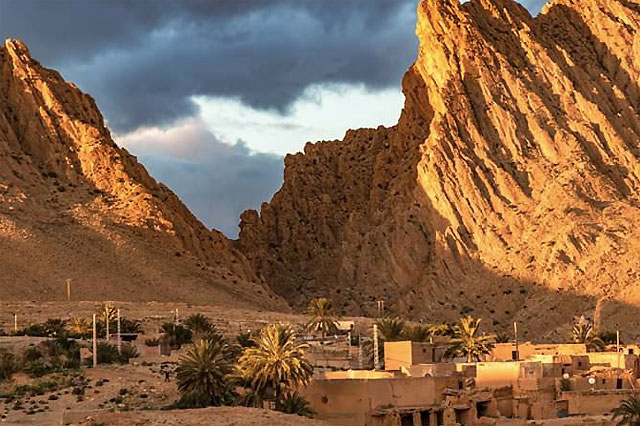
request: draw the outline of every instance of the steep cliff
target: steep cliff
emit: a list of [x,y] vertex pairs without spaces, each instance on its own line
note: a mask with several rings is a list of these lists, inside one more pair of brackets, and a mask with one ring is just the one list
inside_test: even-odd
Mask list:
[[0,260],[0,298],[43,300],[65,298],[65,280],[71,278],[74,299],[169,300],[285,308],[286,304],[256,282],[249,263],[220,232],[207,230],[169,189],[153,179],[131,154],[114,143],[93,100],[54,71],[43,68],[30,55],[26,46],[18,41],[7,40],[0,52]]
[[417,36],[420,42],[418,58],[403,80],[406,102],[398,125],[392,128],[366,129],[348,132],[344,140],[306,145],[304,153],[286,157],[285,184],[260,213],[244,212],[238,245],[274,290],[299,307],[312,295],[327,295],[347,312],[374,313],[377,300],[384,300],[390,311],[428,320],[452,320],[464,312],[491,318],[495,329],[504,329],[514,320],[525,323],[525,338],[563,333],[575,315],[587,314],[602,330],[624,321],[637,323],[640,304],[640,197],[640,2],[636,0],[555,0],[535,19],[523,7],[509,0],[472,0],[461,5],[457,0],[423,0],[418,8]]

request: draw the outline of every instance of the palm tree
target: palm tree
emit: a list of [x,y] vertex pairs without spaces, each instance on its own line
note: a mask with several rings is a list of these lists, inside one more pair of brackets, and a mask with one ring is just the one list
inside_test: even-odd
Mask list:
[[280,409],[283,412],[287,414],[298,414],[296,415],[312,418],[315,413],[313,409],[310,406],[309,402],[297,392],[285,394]]
[[380,335],[381,340],[390,342],[393,341],[400,341],[404,340],[405,326],[405,321],[399,318],[383,318],[376,321],[377,328]]
[[573,325],[572,332],[572,340],[576,343],[582,343],[586,345],[588,350],[599,352],[604,350],[606,344],[598,336],[594,334],[592,324],[583,319],[582,319]]
[[506,343],[510,342],[510,338],[507,334],[499,333],[495,335],[495,343]]
[[190,345],[186,353],[180,358],[177,370],[177,377],[178,389],[181,394],[180,405],[186,407],[201,407],[221,405],[229,400],[230,392],[226,377],[232,372],[232,366],[226,359],[227,346],[219,342],[207,340],[198,340],[195,344]]
[[307,384],[312,376],[313,368],[309,362],[304,357],[304,352],[309,345],[297,342],[295,333],[292,327],[287,325],[272,324],[262,329],[259,335],[254,340],[256,346],[245,348],[237,363],[238,374],[247,382],[251,384],[251,388],[258,397],[255,402],[258,406],[260,399],[265,397],[268,391],[273,391],[275,395],[276,407],[280,407],[282,395],[288,391]]
[[627,399],[621,402],[618,408],[615,409],[613,413],[613,420],[620,418],[616,426],[640,426],[640,398],[636,395],[632,395]]
[[307,329],[311,331],[320,331],[323,343],[327,333],[331,334],[337,332],[337,323],[336,314],[332,305],[331,301],[326,298],[317,298],[311,300],[307,308],[307,315],[311,317],[309,322],[307,324]]
[[413,342],[425,342],[429,340],[432,336],[429,326],[418,324],[413,325],[407,325],[404,329],[403,335],[405,339],[409,340]]
[[112,324],[116,321],[117,315],[117,310],[114,305],[110,302],[106,302],[101,306],[100,321],[104,323],[105,331],[105,337],[106,335],[106,330],[110,328]]
[[432,336],[451,336],[453,333],[452,327],[448,324],[433,324],[429,326],[429,329]]
[[447,350],[447,354],[451,356],[466,356],[467,362],[471,362],[474,360],[479,361],[482,355],[489,354],[494,346],[493,341],[496,336],[486,335],[479,335],[479,329],[482,319],[468,316],[460,319],[458,323],[453,328],[453,336],[451,340],[452,346]]
[[192,332],[196,340],[200,338],[213,331],[213,325],[209,321],[207,317],[200,313],[189,316],[184,322],[184,326]]

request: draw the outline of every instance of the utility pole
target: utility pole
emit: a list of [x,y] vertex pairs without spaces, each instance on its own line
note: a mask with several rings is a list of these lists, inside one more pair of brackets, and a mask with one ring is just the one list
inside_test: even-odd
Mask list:
[[384,313],[384,300],[379,300],[377,301],[378,317],[381,318],[382,318]]
[[519,361],[519,349],[518,342],[517,327],[517,323],[515,320],[513,324],[514,329],[514,333],[515,351],[515,355],[516,353],[515,359],[516,357],[515,361]]
[[358,355],[359,369],[362,370],[363,368],[363,356],[362,341],[360,333],[358,335]]
[[378,370],[379,368],[379,348],[378,335],[377,324],[373,325],[374,353],[374,370]]
[[117,343],[118,353],[121,354],[122,350],[121,328],[121,320],[120,309],[118,309],[117,312]]
[[66,280],[67,300],[69,303],[71,300],[71,279],[69,278],[67,279]]
[[[620,334],[618,326],[616,329],[616,341],[617,361],[617,365],[618,371],[620,368]],[[619,371],[617,373],[619,376]]]
[[109,330],[110,324],[110,311],[106,309],[105,314],[106,332],[105,336],[106,342],[109,342],[110,336],[110,328]]
[[92,342],[93,350],[93,368],[97,367],[98,362],[97,345],[97,335],[96,318],[96,314],[93,314],[93,344]]
[[18,331],[18,317],[17,313],[14,313],[14,332],[17,333]]
[[179,323],[179,312],[177,307],[175,310],[175,325],[177,326]]

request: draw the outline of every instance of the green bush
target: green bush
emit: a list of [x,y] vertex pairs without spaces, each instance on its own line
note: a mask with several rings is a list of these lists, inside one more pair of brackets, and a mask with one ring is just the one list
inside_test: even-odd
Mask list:
[[122,344],[121,353],[118,352],[117,346],[104,342],[99,342],[97,346],[98,354],[98,364],[124,364],[128,363],[130,358],[138,357],[139,355],[135,346],[128,344]]
[[67,369],[75,369],[80,367],[80,348],[77,342],[63,337],[58,337],[57,339],[42,342],[36,346],[29,347],[24,352],[22,356],[23,368],[25,372],[33,376],[38,377],[55,372]]
[[23,335],[37,337],[53,337],[64,336],[66,335],[66,331],[65,327],[66,323],[63,319],[49,319],[43,323],[33,324],[23,329],[21,333],[17,333]]

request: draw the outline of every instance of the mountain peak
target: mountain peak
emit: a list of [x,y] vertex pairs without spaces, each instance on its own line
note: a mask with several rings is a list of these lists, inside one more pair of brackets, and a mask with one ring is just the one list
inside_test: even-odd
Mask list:
[[277,292],[297,306],[314,295],[328,295],[348,312],[375,314],[376,300],[384,300],[392,312],[428,321],[454,320],[463,312],[493,318],[498,331],[516,320],[529,326],[533,337],[556,332],[575,315],[603,317],[603,325],[636,320],[640,300],[637,281],[640,265],[637,257],[640,225],[640,113],[640,2],[627,0],[554,1],[536,18],[512,0],[423,0],[419,6],[416,31],[420,44],[417,60],[404,77],[405,106],[397,127],[350,132],[343,142],[321,142],[286,163],[284,186],[259,214],[244,214],[239,246]]
[[263,288],[245,259],[220,232],[207,230],[170,189],[154,180],[136,158],[115,143],[94,100],[63,79],[58,72],[44,68],[30,56],[27,46],[18,40],[7,40],[0,50],[0,255],[3,259],[3,272],[0,276],[0,297],[7,299],[24,298],[49,300],[62,297],[65,291],[60,284],[68,278],[73,278],[78,296],[88,300],[172,300],[235,304],[286,308],[286,304]]

